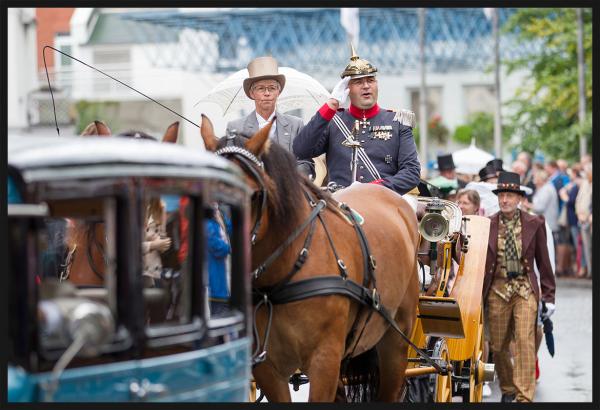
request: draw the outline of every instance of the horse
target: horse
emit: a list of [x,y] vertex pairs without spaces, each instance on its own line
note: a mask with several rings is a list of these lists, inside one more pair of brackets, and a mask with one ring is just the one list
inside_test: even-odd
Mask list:
[[[68,280],[75,285],[96,287],[104,285],[105,255],[106,237],[104,223],[95,221],[87,222],[77,221],[67,226],[65,240],[68,251],[60,276],[61,280]],[[103,121],[95,121],[86,126],[81,136],[89,136],[108,137],[113,135],[109,127]],[[162,138],[162,142],[173,143],[177,141],[179,122],[175,122],[168,127]],[[155,140],[155,138],[140,131],[129,131],[115,135],[119,137],[150,139]]]
[[[251,198],[253,292],[255,296],[255,355],[253,376],[270,403],[291,401],[288,385],[289,376],[298,368],[310,378],[309,402],[343,401],[351,399],[346,386],[353,380],[364,382],[364,391],[371,391],[374,400],[391,402],[398,401],[403,390],[407,358],[408,341],[395,330],[394,325],[406,335],[410,335],[415,321],[419,287],[416,273],[418,233],[416,214],[407,201],[390,189],[374,184],[355,184],[332,195],[320,189],[296,171],[296,159],[267,137],[274,120],[251,137],[234,136],[218,139],[208,118],[202,114],[201,135],[206,149],[229,158],[240,166],[245,174],[247,183],[253,193]],[[316,281],[312,291],[318,295],[279,303],[268,290],[295,285],[310,284],[312,280],[333,280],[341,277],[340,284],[367,283],[366,293],[373,296],[373,307],[386,306],[392,324],[370,307],[345,294],[327,291]],[[374,358],[375,368],[364,369],[365,357]],[[362,216],[364,223],[358,229],[354,211]],[[368,240],[368,245],[361,241],[360,229]],[[353,211],[342,205],[346,212],[341,212],[340,203],[347,204]]]

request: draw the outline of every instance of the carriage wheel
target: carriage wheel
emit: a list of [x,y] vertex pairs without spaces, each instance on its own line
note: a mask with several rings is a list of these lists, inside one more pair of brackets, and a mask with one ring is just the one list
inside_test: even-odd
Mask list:
[[463,402],[482,402],[482,397],[483,381],[480,376],[480,366],[483,366],[482,358],[483,358],[484,331],[483,324],[483,312],[481,312],[477,330],[477,335],[474,350],[470,360],[469,385],[469,389],[463,392]]
[[253,403],[254,402],[256,401],[257,386],[255,381],[253,379],[250,383],[249,396],[249,402]]
[[[447,375],[435,374],[430,375],[430,382],[433,387],[434,397],[434,402],[452,402],[452,377],[449,372]],[[438,363],[444,362],[449,363],[450,359],[447,344],[445,338],[441,338],[435,342],[433,349],[433,357],[440,358],[437,359]]]

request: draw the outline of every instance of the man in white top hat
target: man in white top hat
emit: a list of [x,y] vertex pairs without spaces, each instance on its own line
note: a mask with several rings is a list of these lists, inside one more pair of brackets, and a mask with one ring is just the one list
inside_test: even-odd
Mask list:
[[270,56],[256,57],[247,66],[249,77],[243,81],[244,93],[255,102],[255,110],[246,117],[229,122],[226,129],[227,135],[238,134],[249,136],[253,135],[276,116],[276,120],[271,129],[270,137],[290,152],[292,152],[292,142],[304,124],[301,118],[281,113],[276,110],[277,99],[283,90],[286,80],[284,74],[279,74],[277,60]]

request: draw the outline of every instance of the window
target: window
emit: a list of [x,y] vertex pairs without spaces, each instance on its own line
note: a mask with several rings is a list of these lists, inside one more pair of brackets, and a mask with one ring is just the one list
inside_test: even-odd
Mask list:
[[[62,67],[71,66],[72,64],[72,59],[62,54],[60,54],[60,64]],[[71,49],[72,49],[70,45],[64,45],[59,48],[62,52],[69,54],[70,56],[71,54]]]
[[465,106],[465,116],[467,117],[476,112],[484,112],[493,113],[495,108],[494,109],[496,103],[495,98],[494,86],[490,85],[470,85],[463,87]]
[[[442,105],[441,107],[442,99],[442,87],[428,87],[427,90],[427,107],[426,105],[428,119],[429,119],[436,115],[441,115]],[[421,118],[420,107],[420,94],[419,89],[413,90],[410,91],[411,100],[411,104],[412,110],[415,112],[417,120]]]
[[[57,200],[48,202],[49,216],[40,219],[36,225],[33,248],[38,256],[31,256],[37,263],[35,281],[38,291],[38,303],[40,352],[47,360],[55,360],[71,343],[64,328],[67,324],[63,318],[67,311],[71,311],[78,305],[88,300],[109,308],[114,319],[117,315],[115,283],[115,250],[116,226],[115,222],[116,208],[114,200],[110,198],[88,198],[73,200]],[[105,351],[120,350],[119,344],[127,338],[123,328],[120,334],[108,341]]]
[[195,281],[191,273],[193,268],[193,259],[190,253],[190,244],[194,239],[191,234],[193,226],[189,223],[193,220],[194,209],[197,199],[192,197],[183,195],[163,194],[153,192],[146,195],[144,201],[143,223],[141,243],[142,253],[142,278],[146,326],[151,328],[155,327],[190,324],[192,320],[192,310],[191,306],[192,290]]

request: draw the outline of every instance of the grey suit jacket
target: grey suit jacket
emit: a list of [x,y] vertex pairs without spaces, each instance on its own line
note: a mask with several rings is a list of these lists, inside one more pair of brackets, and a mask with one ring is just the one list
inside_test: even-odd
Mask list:
[[[276,111],[276,128],[274,140],[292,154],[292,142],[303,127],[303,123],[302,119],[291,115],[280,113]],[[227,125],[226,133],[228,134],[232,132],[247,136],[251,136],[256,133],[259,129],[255,111],[253,111],[246,117],[229,122]]]

